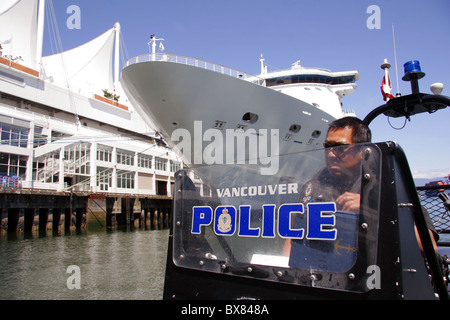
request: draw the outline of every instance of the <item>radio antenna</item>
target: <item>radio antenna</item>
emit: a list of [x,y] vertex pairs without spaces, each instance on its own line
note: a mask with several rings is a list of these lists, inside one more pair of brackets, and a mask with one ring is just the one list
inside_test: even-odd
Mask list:
[[402,95],[400,93],[399,90],[399,84],[398,67],[397,59],[396,44],[395,35],[394,22],[392,25],[393,40],[394,50],[395,65],[396,73],[397,95],[396,93],[397,98],[398,97]]

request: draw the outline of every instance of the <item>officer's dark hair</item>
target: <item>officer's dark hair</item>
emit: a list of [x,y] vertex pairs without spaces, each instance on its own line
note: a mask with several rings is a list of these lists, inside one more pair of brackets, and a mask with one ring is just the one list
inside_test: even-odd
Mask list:
[[341,118],[334,121],[330,124],[328,132],[334,129],[338,129],[353,128],[352,137],[352,142],[356,144],[357,143],[362,143],[371,142],[372,136],[370,128],[361,120],[358,118],[350,116]]

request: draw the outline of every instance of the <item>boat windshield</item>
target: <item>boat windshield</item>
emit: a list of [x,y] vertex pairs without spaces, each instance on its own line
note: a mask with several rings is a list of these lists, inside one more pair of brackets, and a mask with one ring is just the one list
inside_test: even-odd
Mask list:
[[376,266],[379,196],[380,152],[377,146],[372,144],[360,144],[279,156],[279,171],[273,176],[261,175],[259,165],[214,165],[179,171],[176,175],[173,228],[173,262],[179,267],[240,277],[250,277],[302,286],[332,288],[338,290],[364,292],[369,290],[370,266]]
[[303,83],[313,83],[333,85],[345,84],[354,83],[356,80],[355,75],[334,77],[322,75],[308,74],[304,74],[298,75],[285,76],[270,78],[266,79],[266,86],[268,87],[288,84]]

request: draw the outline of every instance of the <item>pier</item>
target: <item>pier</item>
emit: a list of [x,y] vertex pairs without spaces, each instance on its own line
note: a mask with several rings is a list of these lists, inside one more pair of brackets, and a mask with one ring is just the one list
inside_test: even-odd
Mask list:
[[172,197],[161,195],[152,195],[148,196],[142,195],[77,192],[59,192],[44,190],[13,188],[4,188],[0,189],[0,208],[1,220],[0,229],[2,235],[23,234],[27,236],[67,235],[88,232],[123,230],[131,230],[139,228],[147,230],[159,230],[168,228],[170,216],[172,212]]

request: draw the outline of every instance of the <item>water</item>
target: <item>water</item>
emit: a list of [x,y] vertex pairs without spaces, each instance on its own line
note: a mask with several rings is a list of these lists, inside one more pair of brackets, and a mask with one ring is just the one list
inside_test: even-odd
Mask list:
[[[162,300],[166,259],[167,255],[168,230],[160,231],[143,231],[103,233],[97,233],[85,235],[78,235],[10,240],[3,237],[0,241],[0,299],[5,300],[33,300],[37,299],[66,300],[108,300],[112,299],[129,300]],[[68,269],[71,265],[79,267],[79,272]],[[80,289],[75,288],[80,283]]]

